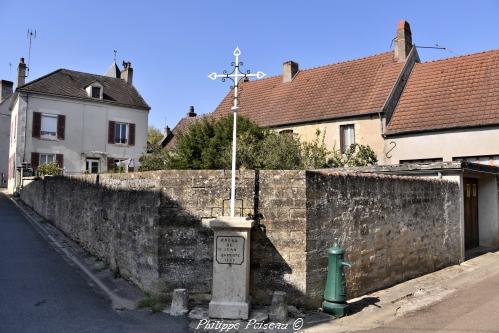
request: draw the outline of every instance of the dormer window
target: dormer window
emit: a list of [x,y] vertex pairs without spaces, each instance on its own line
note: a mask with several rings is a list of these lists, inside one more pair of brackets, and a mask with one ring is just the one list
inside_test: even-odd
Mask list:
[[92,98],[99,99],[103,99],[103,86],[97,81],[94,82],[88,86],[86,88],[87,95]]
[[101,89],[100,87],[92,86],[92,97],[95,98],[99,98],[100,100],[101,93]]

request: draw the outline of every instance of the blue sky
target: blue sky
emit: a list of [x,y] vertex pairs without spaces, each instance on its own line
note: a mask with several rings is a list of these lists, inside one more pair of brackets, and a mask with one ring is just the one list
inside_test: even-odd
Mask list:
[[[423,61],[450,57],[499,48],[499,1],[434,1],[292,1],[264,0],[242,1],[209,0],[155,1],[36,1],[32,0],[16,1],[0,0],[0,79],[15,80],[15,73],[19,57],[27,55],[26,29],[37,29],[37,36],[32,47],[30,81],[58,68],[66,68],[92,73],[103,74],[113,61],[113,49],[118,50],[118,62],[129,60],[134,68],[134,84],[152,108],[149,118],[149,124],[162,128],[167,124],[172,128],[193,104],[199,114],[213,110],[229,89],[229,83],[213,82],[206,77],[209,73],[229,68],[233,49],[238,45],[243,53],[241,57],[248,69],[261,70],[270,75],[279,75],[283,61],[296,60],[302,68],[308,68],[388,51],[399,19],[410,21],[415,44],[425,46],[439,44],[449,50],[418,50]],[[13,64],[9,75],[9,62]]]

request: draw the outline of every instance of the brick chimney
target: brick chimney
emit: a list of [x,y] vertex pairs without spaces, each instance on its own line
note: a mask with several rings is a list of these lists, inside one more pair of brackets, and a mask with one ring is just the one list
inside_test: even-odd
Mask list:
[[121,78],[127,82],[128,84],[132,85],[133,75],[133,69],[131,66],[131,62],[129,62],[123,61],[123,69],[121,72]]
[[293,61],[287,61],[283,63],[283,81],[284,83],[289,82],[291,82],[296,74],[297,74],[299,70],[299,64]]
[[17,79],[16,88],[25,84],[26,75],[26,71],[27,67],[24,61],[24,58],[22,57],[21,56],[20,61],[18,67],[18,74]]
[[5,80],[0,80],[0,102],[7,98],[13,94],[13,82]]
[[194,106],[190,106],[189,111],[187,114],[188,117],[196,117],[197,115],[194,110]]
[[172,134],[172,132],[169,126],[166,126],[164,129],[164,133],[167,137],[171,132]]
[[405,20],[401,20],[398,25],[397,28],[396,36],[394,40],[394,57],[396,61],[401,62],[405,62],[408,55],[412,48],[412,35],[409,23]]

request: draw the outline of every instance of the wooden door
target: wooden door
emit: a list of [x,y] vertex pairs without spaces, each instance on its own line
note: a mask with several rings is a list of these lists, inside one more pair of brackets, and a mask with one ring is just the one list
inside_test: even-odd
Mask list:
[[465,248],[466,250],[474,248],[479,246],[478,203],[478,183],[477,179],[469,178],[464,178],[463,186],[464,192],[464,213],[465,223],[464,227],[465,237]]

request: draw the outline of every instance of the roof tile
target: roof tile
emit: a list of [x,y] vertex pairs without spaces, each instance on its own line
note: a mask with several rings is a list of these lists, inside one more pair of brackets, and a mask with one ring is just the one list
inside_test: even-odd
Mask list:
[[[261,126],[275,126],[296,123],[362,115],[381,111],[387,98],[401,71],[404,64],[396,62],[393,57],[393,52],[387,52],[365,58],[299,71],[291,82],[283,83],[281,75],[269,78],[241,83],[241,89],[239,99],[240,114],[245,116],[254,121]],[[215,110],[213,115],[218,116],[230,113],[232,102],[232,92],[229,92]]]
[[25,84],[16,90],[19,91],[46,94],[73,98],[84,99],[96,102],[97,100],[88,96],[85,90],[87,86],[96,81],[103,85],[103,101],[118,104],[134,108],[149,110],[150,108],[136,89],[122,79],[74,71],[66,69],[59,69],[40,78]]
[[416,64],[395,110],[392,118],[385,134],[398,134],[440,129],[457,128],[499,124],[499,49],[485,52],[424,63]]

